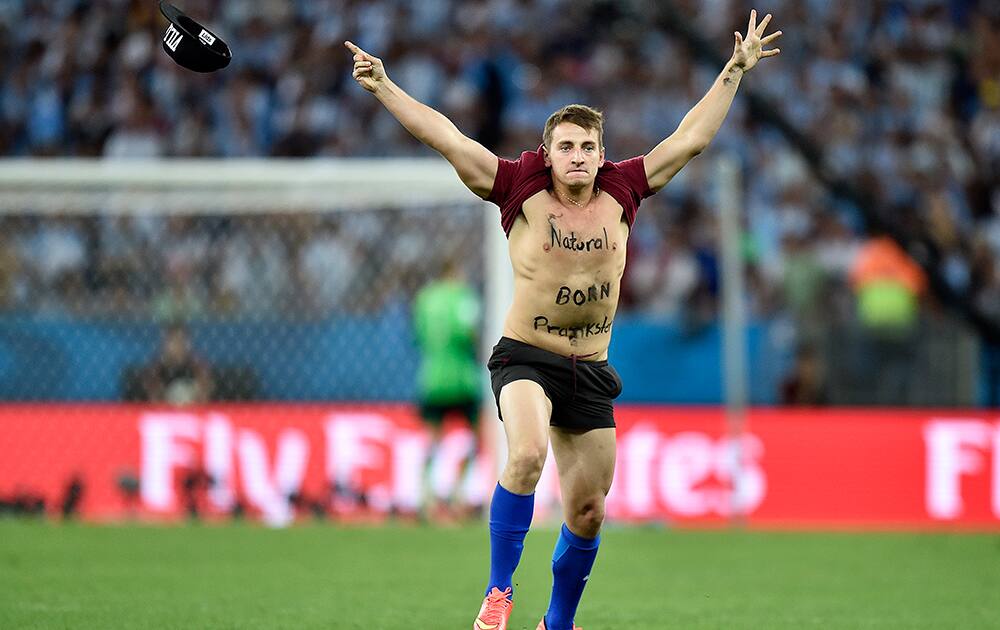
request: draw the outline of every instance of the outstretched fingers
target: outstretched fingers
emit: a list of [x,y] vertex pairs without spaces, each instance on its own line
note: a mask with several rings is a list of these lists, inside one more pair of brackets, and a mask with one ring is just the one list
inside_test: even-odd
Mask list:
[[[751,9],[746,38],[739,31],[735,32],[737,50],[743,48],[745,39],[749,47],[744,53],[752,56],[759,55],[755,58],[771,57],[780,53],[780,49],[762,50],[763,46],[767,45],[781,36],[782,31],[778,31],[764,37],[764,33],[772,18],[772,14],[767,13],[758,25],[757,20],[757,14],[756,9]],[[749,66],[753,65],[754,60],[752,58]]]
[[[765,37],[761,39],[761,44],[762,46],[766,45],[775,40],[782,35],[782,31],[779,30],[772,34]],[[768,57],[776,55],[780,53],[780,49],[776,47],[775,49],[762,51],[761,57]]]
[[766,28],[772,17],[772,14],[767,14],[755,30],[755,33],[759,36],[763,35]]

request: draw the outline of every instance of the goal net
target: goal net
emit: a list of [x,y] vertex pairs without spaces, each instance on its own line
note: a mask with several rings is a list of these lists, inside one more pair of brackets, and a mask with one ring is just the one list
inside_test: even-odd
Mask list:
[[[0,404],[10,423],[21,417],[87,418],[96,402],[103,418],[128,402],[183,418],[186,410],[229,405],[268,406],[286,415],[317,402],[351,407],[346,414],[373,404],[413,404],[419,355],[413,336],[411,305],[416,293],[455,262],[482,302],[481,355],[498,337],[511,286],[505,244],[496,209],[474,198],[447,164],[438,160],[203,160],[157,161],[9,160],[0,162]],[[266,424],[258,427],[264,445],[258,496],[272,491],[277,501],[300,490],[314,465],[328,468],[318,475],[331,483],[357,481],[379,466],[364,461],[364,441],[329,464],[297,463],[295,440],[279,433],[269,435]],[[188,434],[172,425],[164,474],[177,475],[176,460],[216,466],[215,477],[247,476],[255,451],[239,431],[219,442],[210,418],[190,413],[199,423]],[[140,453],[114,470],[97,471],[71,457],[58,465],[60,477],[38,483],[67,492],[74,468],[91,471],[91,492],[121,492],[123,469],[141,479],[143,499],[180,502],[172,476],[159,490],[148,488],[146,440],[151,438],[139,427]],[[186,347],[198,363],[181,385],[170,386],[149,371],[158,358]],[[412,482],[366,482],[386,507],[403,493],[414,502]],[[232,508],[241,489],[254,484],[222,480],[207,498],[218,508]],[[387,458],[405,457],[406,447],[393,447]],[[19,474],[10,462],[3,476],[12,481]],[[14,490],[0,483],[0,498]],[[119,489],[105,489],[111,475]]]
[[[438,276],[449,261],[458,261],[469,283],[489,300],[498,277],[488,276],[485,260],[491,248],[504,247],[496,216],[466,190],[448,165],[432,160],[260,161],[109,162],[105,161],[11,161],[0,166],[0,212],[4,265],[0,301],[7,329],[36,360],[21,360],[17,378],[2,378],[0,393],[6,400],[122,400],[141,395],[126,373],[154,352],[165,326],[184,325],[207,361],[224,364],[256,382],[251,391],[241,391],[222,374],[213,397],[220,400],[238,394],[260,400],[410,400],[416,353],[409,331],[408,309],[415,292]],[[497,329],[494,304],[485,311],[484,332]],[[32,336],[47,337],[47,343],[29,343]]]

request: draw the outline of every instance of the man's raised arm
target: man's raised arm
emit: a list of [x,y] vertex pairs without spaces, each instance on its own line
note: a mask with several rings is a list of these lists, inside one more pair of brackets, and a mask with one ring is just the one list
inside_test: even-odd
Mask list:
[[717,133],[728,113],[742,77],[748,71],[763,57],[769,57],[780,53],[779,49],[764,51],[762,46],[771,42],[781,35],[781,30],[762,38],[765,29],[771,18],[770,13],[757,26],[755,9],[750,16],[747,37],[743,38],[739,32],[735,33],[735,46],[733,55],[704,97],[687,113],[675,132],[655,147],[644,159],[645,171],[650,189],[655,192],[667,184],[686,163],[704,150]]
[[381,60],[366,52],[348,40],[345,45],[354,55],[353,77],[365,89],[374,94],[390,113],[416,138],[439,153],[452,164],[464,184],[482,199],[488,197],[492,189],[498,168],[498,159],[493,153],[477,142],[461,133],[453,123],[444,115],[414,99],[388,78]]

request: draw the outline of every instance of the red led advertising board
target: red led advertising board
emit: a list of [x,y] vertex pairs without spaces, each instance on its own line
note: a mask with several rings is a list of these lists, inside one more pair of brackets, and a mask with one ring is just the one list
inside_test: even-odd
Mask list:
[[[372,512],[419,507],[424,482],[456,488],[469,501],[486,501],[497,476],[490,456],[480,457],[476,467],[461,468],[473,436],[462,426],[448,431],[436,466],[425,476],[429,443],[412,407],[405,405],[226,405],[184,409],[120,405],[0,405],[0,501],[19,496],[43,497],[50,512],[57,513],[72,478],[81,481],[80,516],[95,520],[115,520],[130,515],[159,520],[183,517],[187,498],[196,495],[202,515],[222,517],[241,504],[249,516],[280,526],[301,517],[288,497],[296,494],[326,506],[334,484],[364,494]],[[722,409],[624,405],[617,407],[618,455],[614,486],[606,504],[609,519],[630,522],[664,522],[677,525],[723,524],[736,514],[750,527],[921,529],[936,528],[1000,530],[1000,414],[952,410],[752,409],[740,437],[729,434]],[[538,516],[558,518],[558,485],[551,457],[536,491]],[[211,480],[197,493],[184,493],[185,476],[195,469]],[[134,492],[128,497],[126,479],[132,479]]]

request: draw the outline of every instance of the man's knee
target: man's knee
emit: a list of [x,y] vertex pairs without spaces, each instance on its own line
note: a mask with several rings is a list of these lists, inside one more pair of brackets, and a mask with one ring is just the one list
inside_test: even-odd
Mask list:
[[506,472],[520,483],[526,485],[534,486],[540,478],[547,454],[547,445],[543,446],[532,445],[515,448],[509,452],[506,467]]
[[573,533],[586,538],[593,538],[597,536],[605,519],[605,503],[604,496],[602,495],[570,505],[566,515],[567,524]]

